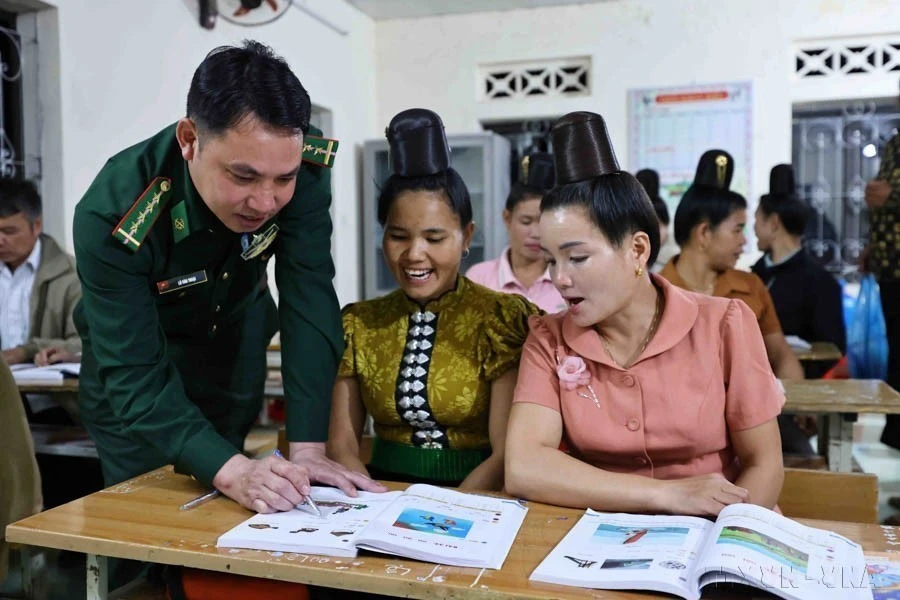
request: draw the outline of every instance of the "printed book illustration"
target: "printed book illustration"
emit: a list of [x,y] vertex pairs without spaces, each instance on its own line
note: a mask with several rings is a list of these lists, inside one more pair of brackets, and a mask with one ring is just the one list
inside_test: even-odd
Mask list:
[[865,557],[867,574],[872,588],[874,600],[900,600],[900,554],[892,553],[867,553]]
[[352,498],[333,488],[313,487],[311,495],[323,514],[319,518],[303,505],[287,512],[254,516],[222,535],[216,545],[221,548],[238,548],[353,557],[362,549],[448,565],[500,569],[528,510],[516,501],[458,492],[428,485],[413,485],[403,492],[372,493],[360,492],[358,497]]
[[[769,510],[751,504],[737,504],[724,508],[715,522],[700,518],[683,516],[652,516],[604,513],[588,510],[530,576],[533,581],[588,588],[650,590],[671,594],[690,600],[700,599],[702,588],[734,584],[756,587],[788,600],[871,600],[873,595],[866,563],[859,545],[835,533],[805,526]],[[900,575],[900,564],[895,563],[893,572]]]

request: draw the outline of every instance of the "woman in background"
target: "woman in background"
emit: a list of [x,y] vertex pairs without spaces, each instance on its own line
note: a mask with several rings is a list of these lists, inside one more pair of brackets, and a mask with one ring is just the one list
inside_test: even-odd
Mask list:
[[553,313],[565,309],[565,303],[549,277],[545,259],[541,252],[538,225],[540,214],[540,203],[543,195],[554,186],[555,172],[552,155],[545,153],[534,153],[523,158],[521,178],[512,187],[503,212],[503,219],[507,230],[509,245],[498,258],[473,265],[465,274],[470,280],[496,291],[521,294],[546,312]]
[[[794,176],[791,165],[781,164],[771,168],[769,193],[762,196],[755,214],[754,229],[759,249],[765,253],[751,269],[764,282],[770,293],[784,334],[797,336],[809,342],[831,342],[844,353],[846,349],[846,334],[844,325],[841,288],[836,279],[817,262],[809,257],[801,244],[809,212],[808,206],[795,195]],[[830,368],[829,364],[813,363],[805,367],[807,377],[819,377]]]
[[[798,359],[786,340],[771,296],[759,276],[734,268],[746,243],[747,202],[743,196],[729,189],[734,169],[733,158],[724,150],[710,150],[701,155],[693,183],[682,197],[675,214],[674,233],[682,252],[669,261],[660,274],[676,286],[709,295],[744,300],[755,316],[762,333],[769,365],[779,379],[804,379],[804,373]],[[809,432],[801,429],[792,415],[780,415],[779,421],[783,451],[790,454],[813,455],[814,451],[809,442]]]
[[[387,129],[393,175],[383,184],[378,201],[378,220],[384,228],[383,248],[385,259],[400,288],[384,297],[348,305],[342,313],[346,347],[334,389],[327,455],[347,467],[379,479],[431,483],[468,489],[502,490],[506,427],[528,317],[539,310],[520,295],[499,293],[472,283],[458,272],[473,235],[472,209],[466,185],[450,164],[450,152],[439,115],[425,109],[410,109],[395,115]],[[367,411],[373,417],[376,436],[369,466],[360,459],[360,443]]]
[[[746,501],[773,508],[780,492],[783,472],[776,419],[785,398],[769,367],[755,317],[744,302],[683,291],[647,270],[659,250],[659,227],[650,200],[635,178],[618,167],[602,116],[584,112],[565,115],[552,129],[559,185],[546,195],[541,206],[540,233],[554,283],[570,305],[567,312],[531,319],[531,332],[524,347],[507,439],[506,490],[511,494],[552,504],[609,511],[715,515],[726,505]],[[570,452],[559,449],[564,439]]]
[[652,272],[659,272],[669,260],[673,256],[678,253],[678,248],[669,234],[670,218],[669,212],[665,202],[660,196],[659,192],[660,184],[658,172],[651,169],[642,169],[634,175],[645,190],[651,201],[659,223],[660,237],[660,247],[659,254],[651,269]]

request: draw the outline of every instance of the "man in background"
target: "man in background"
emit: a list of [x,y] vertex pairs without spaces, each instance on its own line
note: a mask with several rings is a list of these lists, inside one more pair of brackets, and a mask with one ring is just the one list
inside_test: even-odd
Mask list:
[[6,362],[11,365],[32,362],[40,351],[53,346],[74,353],[80,351],[81,343],[73,321],[73,309],[81,297],[81,288],[72,257],[65,253],[52,237],[42,232],[42,201],[32,181],[0,179],[0,280],[0,349]]

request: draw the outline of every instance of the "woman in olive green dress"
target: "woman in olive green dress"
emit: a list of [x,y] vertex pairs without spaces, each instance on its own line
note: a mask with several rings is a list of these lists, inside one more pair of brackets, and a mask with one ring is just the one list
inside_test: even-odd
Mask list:
[[[469,193],[459,174],[450,165],[449,149],[439,115],[423,109],[411,109],[394,116],[387,130],[393,174],[383,186],[378,201],[378,218],[384,229],[383,247],[385,259],[400,289],[382,297],[349,305],[342,311],[346,346],[334,390],[328,445],[328,456],[347,467],[381,479],[432,483],[469,489],[502,489],[505,430],[522,346],[528,331],[527,318],[540,311],[521,296],[494,292],[459,275],[461,258],[468,252],[474,229]],[[371,462],[367,467],[358,456],[366,412],[373,417],[376,436]]]

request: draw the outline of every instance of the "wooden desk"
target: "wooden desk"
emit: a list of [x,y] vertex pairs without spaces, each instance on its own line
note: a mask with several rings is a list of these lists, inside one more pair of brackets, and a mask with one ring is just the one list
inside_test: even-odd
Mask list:
[[837,346],[830,342],[811,342],[811,349],[806,349],[792,348],[799,361],[813,362],[818,361],[836,361],[842,358],[843,355]]
[[820,451],[827,457],[829,469],[842,472],[852,472],[852,457],[853,425],[859,413],[874,413],[895,414],[900,413],[900,393],[881,380],[782,380],[787,400],[783,410],[788,413],[824,413],[823,423],[819,433]]
[[77,378],[71,378],[58,382],[17,382],[17,386],[20,394],[26,394],[30,393],[41,394],[58,394],[62,393],[77,394],[79,387],[79,382]]
[[[217,499],[191,511],[180,512],[178,506],[202,492],[200,485],[185,476],[175,475],[169,466],[8,526],[7,539],[14,543],[64,549],[88,554],[88,599],[95,600],[106,598],[106,557],[117,557],[339,588],[415,598],[446,599],[463,597],[487,600],[521,599],[647,599],[646,593],[591,590],[528,582],[529,574],[580,517],[583,511],[530,503],[527,518],[501,570],[458,568],[363,552],[358,558],[337,558],[313,555],[215,548],[217,537],[251,514],[226,498]],[[800,520],[807,524],[835,531],[862,544],[867,551],[884,551],[896,545],[899,528],[827,521]]]

